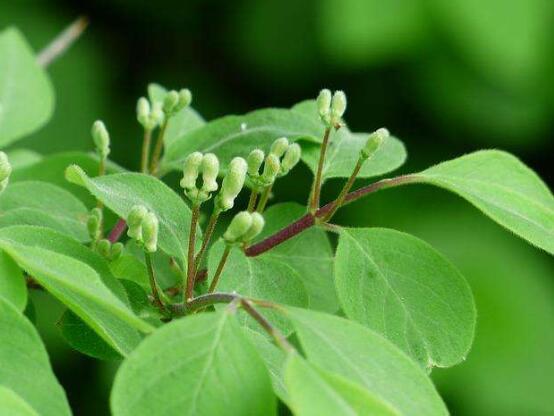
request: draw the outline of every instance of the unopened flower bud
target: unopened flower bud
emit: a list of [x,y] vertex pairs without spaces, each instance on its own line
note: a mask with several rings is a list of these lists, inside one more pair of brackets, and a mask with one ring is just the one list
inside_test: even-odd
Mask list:
[[262,176],[263,181],[268,185],[273,183],[276,177],[280,170],[280,162],[278,157],[274,154],[270,153],[265,160]]
[[347,104],[346,96],[343,91],[335,91],[331,101],[331,114],[335,122],[339,122],[345,112]]
[[103,239],[97,242],[96,249],[103,257],[108,258],[110,257],[111,249],[111,245],[110,241],[106,239]]
[[368,159],[374,155],[377,150],[381,147],[384,142],[390,135],[389,131],[385,128],[381,128],[370,134],[366,142],[365,146],[361,149],[360,154],[361,158]]
[[8,157],[6,153],[2,151],[0,151],[0,181],[4,181],[4,180],[8,179],[11,174],[12,170],[12,167],[9,161]]
[[240,240],[248,231],[252,225],[253,220],[252,218],[252,214],[246,211],[242,211],[235,215],[228,227],[223,236],[224,240],[228,243],[234,243]]
[[102,121],[98,120],[93,123],[92,129],[91,133],[92,133],[93,140],[98,152],[103,160],[106,158],[110,152],[110,137],[105,125]]
[[255,149],[248,155],[247,159],[248,171],[248,175],[255,177],[259,175],[259,170],[264,160],[265,156],[264,152],[260,149]]
[[121,257],[124,245],[120,242],[118,242],[111,245],[110,258],[111,261],[114,261]]
[[158,102],[154,102],[150,113],[150,117],[152,128],[153,128],[162,123],[164,119],[164,111],[163,113],[162,103]]
[[247,169],[247,163],[242,157],[236,157],[231,160],[228,171],[222,182],[221,189],[216,199],[216,205],[220,210],[225,211],[231,209],[234,205],[234,201],[242,189],[245,181]]
[[142,222],[144,218],[148,211],[145,206],[139,205],[134,205],[131,209],[127,217],[127,221],[128,229],[127,235],[132,238],[138,241],[142,241]]
[[144,217],[142,223],[142,232],[145,250],[151,253],[157,251],[158,234],[159,226],[159,222],[157,217],[153,212],[148,212]]
[[301,147],[296,143],[294,143],[289,146],[281,162],[281,175],[287,174],[299,161],[301,157]]
[[279,158],[280,158],[284,155],[287,150],[289,146],[289,142],[287,138],[286,137],[283,137],[276,139],[272,144],[269,152],[275,155]]
[[332,97],[330,89],[324,89],[320,91],[320,92],[317,98],[317,104],[318,112],[321,118],[324,119],[329,115]]
[[257,212],[253,212],[251,215],[251,224],[247,231],[243,235],[241,238],[241,242],[248,242],[252,241],[255,237],[259,235],[263,228],[265,224],[265,220],[261,214]]
[[186,190],[190,190],[196,188],[196,182],[198,178],[203,158],[202,153],[198,152],[194,152],[189,154],[185,160],[183,166],[183,177],[180,182],[180,186]]
[[91,240],[95,241],[99,238],[101,234],[103,214],[102,216],[102,210],[98,208],[93,208],[87,220],[87,228],[89,236]]
[[181,89],[179,92],[179,98],[177,108],[178,106],[178,111],[190,105],[192,101],[192,94],[190,90],[185,88],[186,89]]
[[163,110],[166,115],[172,115],[179,101],[179,93],[174,90],[170,90],[166,95],[163,102]]
[[136,111],[137,113],[137,119],[140,124],[145,128],[149,125],[150,117],[150,112],[151,110],[149,101],[146,98],[142,97],[138,99]]
[[219,171],[219,161],[216,155],[212,153],[209,153],[204,155],[201,163],[202,177],[203,182],[202,187],[202,191],[209,193],[218,190],[217,178]]

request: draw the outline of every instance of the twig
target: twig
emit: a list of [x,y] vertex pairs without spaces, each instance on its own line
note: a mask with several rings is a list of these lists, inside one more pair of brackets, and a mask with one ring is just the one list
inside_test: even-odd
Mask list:
[[195,276],[195,252],[196,232],[200,211],[199,205],[194,205],[192,209],[191,224],[189,234],[188,248],[187,265],[186,286],[185,284],[184,301],[185,301],[193,297],[194,284]]
[[151,143],[152,129],[145,129],[144,132],[141,155],[141,172],[147,174],[148,172],[149,155],[150,151]]
[[273,187],[273,184],[265,188],[265,189],[261,197],[257,207],[256,211],[260,213],[263,213],[265,209],[267,203]]
[[127,226],[126,221],[122,218],[120,218],[109,233],[108,240],[112,243],[114,243],[118,241],[123,233],[124,233]]
[[258,193],[257,191],[252,190],[250,196],[247,208],[248,213],[249,212],[253,212],[256,204]]
[[[197,268],[201,266],[201,262],[206,251],[212,236],[220,214],[220,211],[216,208],[214,208],[205,231],[201,248],[195,259],[195,264]],[[198,269],[196,273],[198,276]],[[197,277],[194,278],[197,279]]]
[[157,176],[159,168],[159,164],[162,152],[164,145],[164,138],[167,128],[169,121],[169,116],[167,115],[161,127],[157,137],[155,146],[152,154],[152,158],[150,168],[150,172],[153,176]]
[[359,172],[365,160],[360,157],[357,162],[353,171],[348,180],[343,187],[337,198],[333,203],[333,205],[329,212],[323,217],[323,222],[327,222],[333,217],[336,212],[342,205],[348,193],[352,187]]
[[87,27],[89,22],[87,17],[81,16],[72,23],[64,30],[50,43],[38,53],[37,62],[41,67],[46,67],[70,48],[73,43],[78,39]]
[[155,305],[159,308],[162,313],[165,313],[165,308],[160,296],[157,283],[155,277],[151,256],[147,251],[144,251],[149,280]]
[[321,190],[322,175],[325,158],[329,140],[331,129],[331,127],[327,127],[325,131],[322,144],[320,149],[320,153],[317,170],[314,180],[309,207],[309,210],[313,215],[319,207]]
[[208,293],[213,293],[218,283],[225,265],[231,250],[231,246],[227,245],[223,253],[212,281],[208,290]]

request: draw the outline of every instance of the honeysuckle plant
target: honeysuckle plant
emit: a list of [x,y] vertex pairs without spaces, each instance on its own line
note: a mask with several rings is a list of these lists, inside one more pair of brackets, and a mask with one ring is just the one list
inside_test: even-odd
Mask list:
[[[91,142],[95,152],[44,156],[22,149],[0,152],[0,414],[17,415],[71,415],[65,393],[53,373],[46,351],[33,324],[28,290],[44,290],[67,308],[58,323],[62,336],[73,349],[101,360],[119,361],[109,404],[114,415],[273,415],[279,407],[296,415],[443,415],[449,413],[429,376],[434,367],[449,367],[462,363],[471,348],[477,315],[471,289],[457,268],[426,242],[394,229],[342,227],[333,221],[339,208],[381,190],[411,184],[430,184],[455,193],[511,232],[550,254],[554,253],[554,197],[537,175],[514,156],[496,149],[474,152],[415,173],[387,177],[356,188],[356,180],[380,177],[400,167],[406,158],[405,146],[384,127],[372,133],[352,133],[345,120],[347,101],[345,92],[323,89],[316,98],[285,108],[268,108],[206,121],[191,106],[193,96],[188,89],[169,90],[151,83],[147,96],[138,99],[136,117],[143,133],[140,172],[129,172],[109,160],[111,135],[102,120],[93,123]],[[43,126],[53,112],[53,91],[45,68],[84,26],[79,20],[48,48],[36,56],[18,30],[11,27],[0,32],[0,145],[6,146]],[[312,187],[305,190],[306,205],[273,202],[274,182],[284,180],[302,162],[314,175]],[[344,185],[336,196],[322,190],[326,180],[343,177]],[[163,182],[166,173],[181,172],[180,187],[174,190]]]

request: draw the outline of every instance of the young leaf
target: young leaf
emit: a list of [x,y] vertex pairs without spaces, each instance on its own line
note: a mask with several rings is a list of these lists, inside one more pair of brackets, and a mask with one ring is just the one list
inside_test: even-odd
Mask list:
[[42,160],[42,155],[32,150],[19,148],[15,149],[6,151],[9,160],[12,167],[14,171],[21,168],[29,166]]
[[52,87],[46,73],[37,63],[33,52],[20,32],[14,28],[9,28],[0,33],[0,54],[3,58],[0,62],[0,146],[3,147],[35,131],[47,122],[51,116],[54,106],[54,96]]
[[309,310],[287,307],[288,314],[294,325],[298,337],[309,362],[323,369],[339,375],[366,388],[372,394],[383,399],[402,414],[420,416],[448,415],[447,410],[431,381],[427,377],[421,368],[392,343],[369,329],[357,323],[338,317]]
[[486,150],[472,153],[437,165],[413,175],[415,182],[432,184],[454,192],[466,199],[498,223],[534,245],[554,255],[554,198],[551,192],[536,174],[515,157],[505,152],[494,150]]
[[[265,253],[262,257],[285,263],[297,272],[308,293],[310,308],[332,313],[338,309],[338,303],[333,275],[333,251],[325,231],[313,227],[306,231]],[[272,206],[264,213],[266,225],[259,239],[262,239],[276,232],[305,214],[305,207],[295,203],[285,203]]]
[[164,158],[164,170],[179,169],[186,156],[194,151],[215,153],[219,158],[222,166],[226,166],[233,157],[238,156],[246,157],[252,149],[257,148],[268,151],[273,141],[278,138],[285,136],[291,141],[295,141],[301,138],[319,143],[322,139],[324,130],[322,124],[299,113],[284,109],[269,108],[251,112],[241,116],[226,116],[215,120],[182,136],[168,149]]
[[401,415],[388,404],[362,387],[335,374],[320,372],[296,353],[291,353],[287,359],[285,373],[285,381],[290,397],[289,405],[297,416],[331,416],[338,415],[351,416],[362,415],[385,416],[397,416]]
[[[0,332],[3,336],[3,340],[0,344],[0,385],[11,390],[24,401],[34,409],[37,414],[52,416],[70,415],[71,413],[64,391],[56,379],[52,371],[47,353],[37,332],[33,325],[9,303],[0,297]],[[0,404],[5,404],[4,400],[0,398]],[[14,414],[1,412],[3,414]]]
[[23,273],[16,263],[4,252],[0,251],[0,296],[13,305],[17,309],[20,311],[24,310],[27,303],[27,291],[26,284]]
[[[239,294],[250,298],[267,300],[284,304],[302,307],[307,307],[309,303],[308,295],[299,274],[287,263],[286,259],[272,258],[265,255],[254,257],[247,257],[240,249],[233,249],[229,256],[217,287],[217,291],[228,292],[235,291]],[[210,249],[208,268],[212,273],[216,270],[224,248],[224,244],[221,239]],[[290,332],[290,327],[280,314],[268,310],[265,315],[279,328],[285,332]],[[250,322],[249,317],[245,315],[240,317],[241,322]],[[259,325],[253,323],[252,328],[258,329]]]
[[[127,218],[132,207],[136,205],[142,205],[155,214],[159,221],[159,245],[166,253],[175,257],[186,264],[188,241],[188,230],[190,225],[191,211],[181,198],[165,184],[152,176],[138,173],[121,173],[93,178],[89,177],[77,166],[73,165],[68,168],[66,172],[67,179],[71,182],[85,187],[97,198],[103,202],[107,207],[123,218]],[[198,229],[197,234],[201,234]]]
[[[353,133],[347,127],[343,127],[337,131],[331,133],[330,141],[322,173],[323,180],[334,178],[346,178],[350,176],[358,160],[361,149],[365,146],[369,133]],[[371,158],[364,163],[357,177],[364,178],[379,176],[392,171],[404,164],[407,156],[406,150],[402,142],[394,137],[389,137]],[[315,143],[302,141],[302,159],[313,172],[317,172],[320,150],[320,146]],[[318,121],[318,115],[317,106],[314,100],[308,100],[295,105],[292,110]]]
[[476,312],[471,290],[460,272],[428,244],[410,235],[388,229],[364,229],[346,228],[341,231],[336,257],[336,282],[340,303],[347,316],[367,326],[386,337],[423,366],[429,368],[434,366],[445,367],[454,365],[465,359],[473,340],[476,317]]
[[[68,235],[80,241],[88,241],[89,239],[85,224],[87,215],[87,209],[81,201],[64,189],[46,182],[32,181],[24,181],[22,182],[14,183],[7,187],[4,192],[0,194],[0,210],[2,214],[0,218],[0,224],[5,225],[25,224],[46,226]],[[4,218],[7,213],[8,219]]]
[[158,330],[144,341],[121,366],[116,376],[111,396],[111,406],[114,416],[150,416],[154,414],[209,415],[274,415],[276,410],[275,398],[271,391],[270,381],[261,359],[245,337],[231,312],[227,309],[220,312],[195,315],[171,322]]
[[14,416],[39,416],[39,414],[24,400],[12,390],[0,385],[0,414]]
[[[177,140],[187,134],[191,131],[207,124],[197,111],[189,106],[187,106],[171,117],[164,135],[164,142],[166,149],[174,145]],[[163,87],[154,83],[148,84],[148,94],[152,102],[157,102],[162,103],[168,91]]]

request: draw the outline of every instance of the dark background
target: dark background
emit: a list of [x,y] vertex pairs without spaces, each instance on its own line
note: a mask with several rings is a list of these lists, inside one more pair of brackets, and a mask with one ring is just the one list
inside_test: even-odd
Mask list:
[[[353,131],[370,131],[385,125],[406,144],[410,158],[401,171],[407,172],[481,148],[500,148],[513,152],[542,176],[551,188],[554,181],[553,161],[554,139],[554,2],[548,0],[242,0],[235,1],[107,0],[3,0],[0,5],[0,26],[17,25],[38,51],[78,15],[87,15],[92,22],[86,33],[68,53],[49,67],[57,95],[56,113],[48,126],[15,146],[31,148],[44,153],[90,148],[90,123],[101,117],[112,131],[113,159],[126,167],[137,169],[141,132],[135,120],[135,100],[146,92],[146,85],[154,80],[170,88],[190,87],[194,95],[193,106],[208,120],[230,113],[242,113],[259,107],[290,106],[300,100],[315,97],[322,87],[346,90],[349,102],[346,119]],[[379,193],[342,211],[339,221],[360,226],[386,226],[414,233],[439,248],[463,271],[474,290],[479,314],[475,345],[465,364],[432,373],[454,415],[554,415],[554,263],[551,258],[509,234],[454,196],[422,186]],[[41,329],[57,371],[77,415],[107,414],[107,397],[116,364],[98,362],[68,351],[52,323],[58,320],[61,308],[39,294],[35,296]],[[294,178],[276,186],[277,198],[305,201],[308,169],[298,168]],[[340,183],[331,181],[323,195],[332,198]]]

